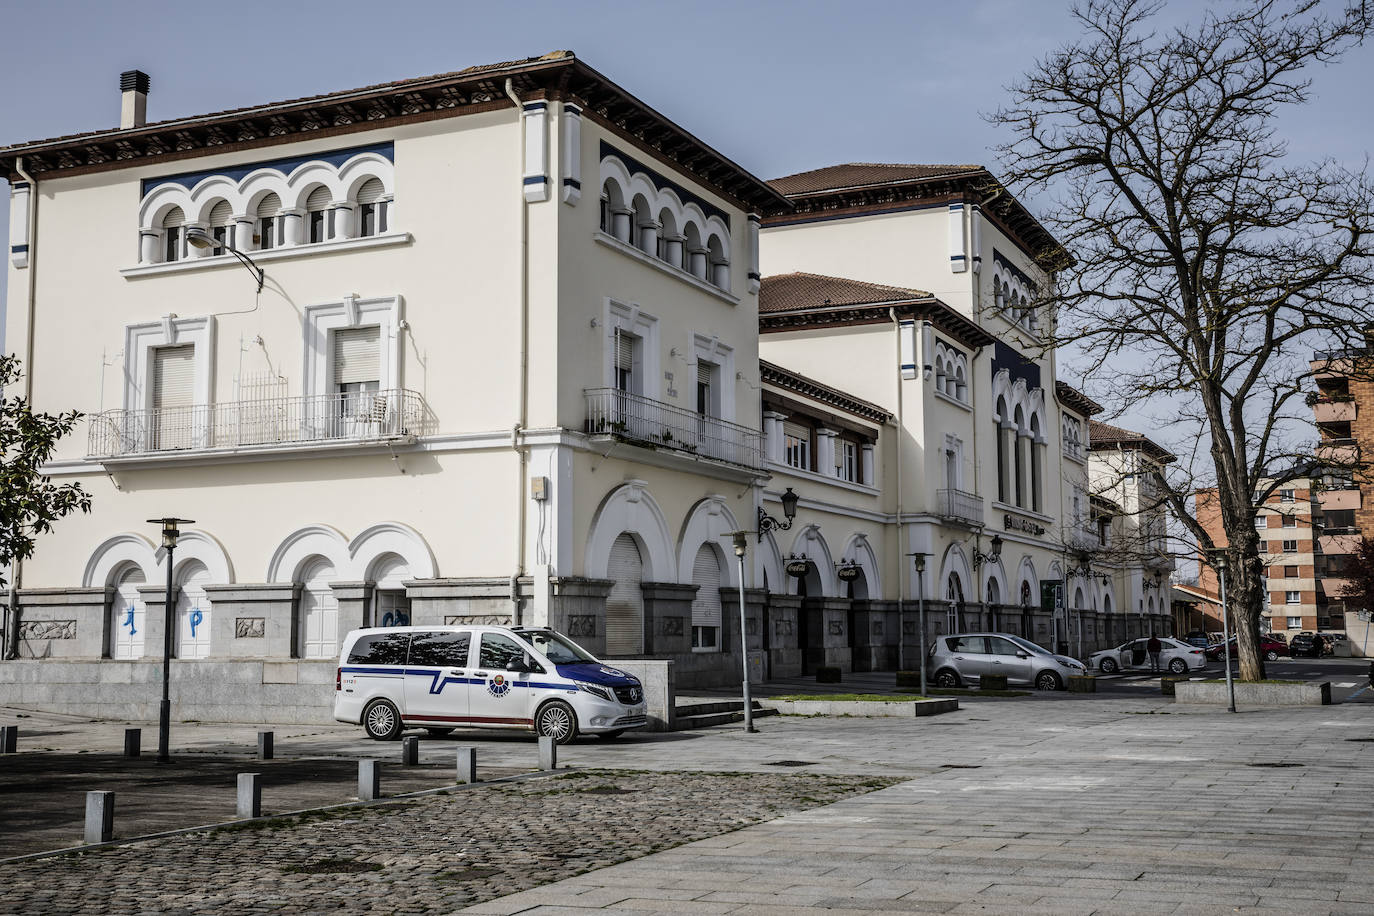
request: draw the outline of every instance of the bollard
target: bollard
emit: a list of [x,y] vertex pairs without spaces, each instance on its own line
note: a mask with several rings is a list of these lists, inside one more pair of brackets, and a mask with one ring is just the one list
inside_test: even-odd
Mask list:
[[113,838],[114,805],[115,793],[111,791],[87,791],[86,796],[86,810],[84,839],[86,844],[109,843]]
[[135,758],[141,756],[141,729],[137,728],[130,728],[124,730],[124,757]]
[[419,737],[415,736],[409,736],[402,739],[402,765],[407,766],[418,766]]
[[13,754],[17,752],[17,746],[18,726],[4,726],[0,728],[0,754]]
[[237,797],[236,816],[240,818],[256,818],[261,816],[261,783],[262,773],[240,773],[237,777]]
[[363,801],[371,801],[380,798],[380,761],[373,759],[364,759],[359,761],[359,773],[358,798]]
[[274,751],[274,732],[270,731],[261,731],[257,733],[257,753],[258,759],[267,760],[273,759]]
[[553,770],[557,768],[557,745],[554,738],[547,736],[542,736],[538,738],[539,744],[539,765],[541,770]]
[[457,755],[456,781],[461,784],[469,784],[478,782],[477,773],[476,747],[458,747]]

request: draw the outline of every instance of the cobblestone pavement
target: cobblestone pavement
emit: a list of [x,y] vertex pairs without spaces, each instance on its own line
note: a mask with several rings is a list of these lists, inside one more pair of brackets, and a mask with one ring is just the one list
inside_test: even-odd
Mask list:
[[302,913],[306,912],[451,913],[462,906],[813,807],[892,784],[893,779],[792,774],[699,774],[581,771],[516,783],[482,785],[443,795],[330,812],[59,857],[0,866],[0,913]]

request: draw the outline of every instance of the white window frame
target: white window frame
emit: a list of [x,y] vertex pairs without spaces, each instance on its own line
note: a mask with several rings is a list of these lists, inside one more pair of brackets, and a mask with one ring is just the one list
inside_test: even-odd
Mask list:
[[1284,603],[1287,605],[1295,605],[1301,603],[1301,594],[1300,590],[1285,590],[1285,599]]
[[[693,331],[691,335],[691,350],[694,361],[705,361],[717,367],[713,396],[714,417],[727,422],[735,422],[736,410],[735,383],[735,357],[733,348],[720,342],[718,338]],[[692,409],[696,409],[695,373],[692,382]]]
[[153,351],[163,347],[194,345],[194,396],[196,405],[212,404],[212,388],[214,375],[215,333],[216,323],[213,316],[182,318],[169,316],[159,321],[128,325],[125,329],[125,380],[123,406],[125,410],[140,411],[152,409],[152,380]]
[[1302,620],[1301,616],[1286,616],[1287,629],[1301,629],[1302,625]]
[[1298,541],[1295,539],[1290,539],[1288,540],[1283,540],[1281,545],[1283,553],[1298,553]]
[[608,298],[606,302],[605,321],[606,343],[603,349],[603,375],[605,388],[615,388],[614,338],[616,329],[641,339],[639,388],[638,395],[655,400],[661,400],[661,380],[659,330],[659,323],[656,317],[643,311],[637,304],[624,302]]
[[1280,503],[1293,503],[1296,501],[1295,494],[1295,489],[1287,488],[1289,489],[1280,489]]
[[[811,430],[802,426],[784,423],[783,432],[783,464],[791,468],[810,472],[812,455],[811,440]],[[794,438],[797,442],[797,453],[801,461],[800,465],[793,463],[790,459],[791,447],[788,442]],[[793,435],[795,430],[802,430],[805,435],[797,436]]]
[[403,297],[398,296],[364,299],[349,296],[340,301],[306,306],[304,312],[303,393],[307,398],[331,394],[333,390],[333,352],[332,331],[371,326],[379,326],[379,386],[381,391],[393,391],[402,388],[401,366],[402,358],[399,325],[403,318]]
[[963,451],[963,443],[961,439],[949,434],[945,434],[941,458],[945,460],[944,467],[948,467],[949,452],[953,452],[955,477],[951,481],[946,474],[945,486],[951,488],[963,491],[964,458]]
[[857,442],[843,438],[840,442],[839,454],[840,460],[839,475],[841,479],[851,483],[866,483],[861,478],[860,448]]

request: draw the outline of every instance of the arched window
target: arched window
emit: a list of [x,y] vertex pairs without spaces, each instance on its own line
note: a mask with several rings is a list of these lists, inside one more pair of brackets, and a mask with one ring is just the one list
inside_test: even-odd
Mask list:
[[635,195],[632,202],[631,229],[630,244],[647,253],[657,255],[658,225],[652,214],[648,203],[643,195]]
[[174,207],[164,215],[161,225],[163,233],[163,261],[168,262],[180,261],[184,255],[184,233],[185,215],[181,208]]
[[[225,200],[218,200],[211,209],[208,218],[210,232],[214,239],[221,245],[235,246],[235,229],[231,205]],[[218,249],[213,253],[219,253]]]
[[359,187],[357,194],[359,237],[369,237],[385,233],[388,228],[388,219],[387,206],[382,200],[385,190],[382,182],[376,178],[370,178]]
[[332,196],[328,188],[324,186],[320,186],[311,191],[306,200],[307,238],[308,243],[317,243],[326,241],[329,237],[329,211],[332,200]]
[[1073,608],[1080,609],[1084,608],[1084,593],[1081,587],[1075,589],[1073,604]]
[[935,380],[935,390],[940,393],[945,393],[946,381],[946,372],[944,359],[942,354],[937,351],[934,362]]
[[964,595],[960,578],[957,572],[951,572],[947,581],[946,598],[948,605],[949,630],[953,632],[963,632],[964,628],[963,622],[965,607]]
[[1013,443],[1013,453],[1014,493],[1015,504],[1019,507],[1025,507],[1025,477],[1023,436],[1021,432],[1025,426],[1023,410],[1018,406],[1015,411],[1013,419],[1015,428],[1012,432],[1014,436]]
[[678,231],[677,222],[669,209],[665,208],[660,211],[658,218],[660,226],[659,231],[657,256],[671,265],[680,269],[684,268],[683,259],[683,243]]
[[268,250],[277,247],[282,244],[281,231],[281,201],[276,193],[268,193],[258,203],[255,214],[257,249]]
[[179,574],[180,592],[177,603],[177,658],[206,658],[210,654],[211,610],[204,586],[210,582],[210,572],[204,564],[198,561],[190,561]]
[[1009,477],[1006,432],[1003,427],[1008,418],[1005,398],[999,397],[996,404],[995,429],[997,463],[998,499],[1003,503],[1007,502]]
[[721,290],[728,290],[730,285],[729,272],[729,259],[720,236],[712,235],[708,241],[708,256],[710,268],[708,281]]
[[146,609],[137,587],[145,583],[145,576],[138,566],[128,566],[116,581],[116,588],[111,601],[110,658],[129,659],[142,657],[144,653],[144,636]]
[[1029,447],[1030,451],[1030,476],[1031,508],[1036,511],[1042,511],[1042,481],[1043,461],[1040,424],[1038,415],[1032,415],[1030,427]]
[[684,230],[684,243],[686,250],[687,263],[689,272],[699,279],[706,280],[708,268],[708,252],[703,244],[699,227],[694,223],[688,222]]
[[606,601],[606,654],[610,656],[638,655],[644,651],[642,573],[642,559],[637,543],[630,533],[621,533],[611,547],[607,575],[614,583]]
[[956,364],[953,382],[954,386],[954,397],[961,402],[967,403],[967,388],[964,359],[961,357]]
[[601,200],[600,227],[603,231],[626,243],[630,243],[630,214],[625,202],[622,190],[617,182],[608,178],[603,184]]
[[302,658],[325,659],[333,657],[337,650],[338,622],[338,604],[330,585],[335,575],[334,567],[325,559],[318,559],[302,572],[301,579],[303,586],[300,595],[300,625],[299,642]]
[[713,545],[702,543],[694,560],[692,583],[698,587],[692,602],[692,650],[699,652],[713,652],[721,650],[722,609],[720,588],[722,579],[720,559]]

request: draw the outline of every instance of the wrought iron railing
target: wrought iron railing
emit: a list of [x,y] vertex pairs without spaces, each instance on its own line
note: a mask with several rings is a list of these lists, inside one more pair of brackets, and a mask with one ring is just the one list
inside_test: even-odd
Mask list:
[[159,409],[106,411],[89,418],[88,457],[113,457],[192,450],[284,445],[334,441],[374,441],[420,434],[426,413],[421,394],[404,389],[373,392],[265,399]]
[[942,517],[954,519],[974,524],[982,524],[984,519],[984,505],[982,497],[976,494],[956,489],[937,489],[937,514]]
[[586,389],[587,417],[585,431],[590,435],[606,435],[655,448],[669,449],[755,469],[762,466],[762,434],[756,430],[617,389]]

